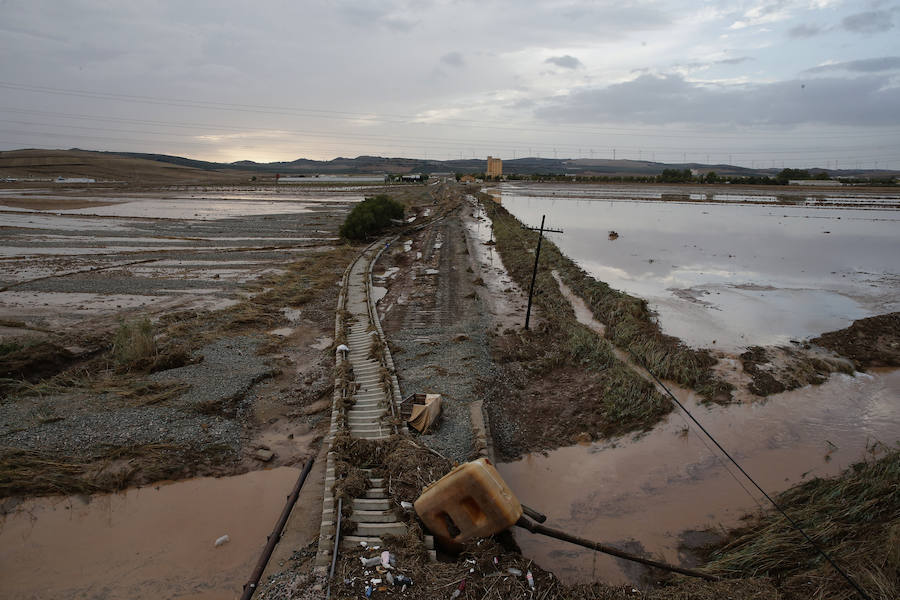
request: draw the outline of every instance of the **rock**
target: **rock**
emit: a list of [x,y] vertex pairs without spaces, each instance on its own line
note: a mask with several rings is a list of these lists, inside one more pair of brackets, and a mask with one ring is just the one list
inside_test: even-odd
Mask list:
[[456,335],[452,338],[453,343],[454,342],[459,342],[466,341],[470,339],[469,335],[468,335],[464,333],[460,333]]
[[274,458],[275,454],[270,450],[259,449],[254,453],[253,458],[260,461],[265,462],[269,462]]

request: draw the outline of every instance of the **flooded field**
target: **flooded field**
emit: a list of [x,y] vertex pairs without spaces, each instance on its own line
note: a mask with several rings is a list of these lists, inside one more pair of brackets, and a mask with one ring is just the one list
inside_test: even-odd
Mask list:
[[[626,437],[604,443],[564,447],[546,455],[534,454],[516,462],[497,465],[501,474],[522,502],[548,515],[547,525],[635,552],[645,552],[677,564],[691,564],[691,557],[681,546],[695,547],[715,539],[715,534],[702,533],[708,528],[720,533],[739,524],[740,517],[765,506],[765,499],[716,451],[714,446],[680,414],[675,413],[645,436]],[[892,446],[900,440],[900,369],[856,376],[837,375],[821,386],[808,387],[770,397],[766,403],[704,408],[689,397],[688,409],[771,495],[813,477],[833,475],[865,456],[866,450],[881,443]],[[639,583],[644,572],[640,566],[568,544],[517,530],[515,535],[525,555],[558,574],[565,582],[600,580],[613,583]]]
[[[594,276],[614,287],[647,299],[658,314],[663,330],[693,345],[735,351],[750,345],[780,344],[848,326],[855,319],[900,310],[900,194],[830,191],[820,196],[810,196],[808,192],[787,190],[778,194],[718,190],[710,192],[655,186],[597,186],[504,184],[493,192],[507,209],[527,224],[538,225],[544,213],[550,226],[563,229],[565,233],[548,235],[564,252]],[[619,237],[610,240],[609,231],[615,231]]]
[[[0,597],[22,599],[85,599],[104,598],[157,599],[215,599],[238,598],[300,472],[296,468],[280,468],[267,471],[258,471],[232,477],[195,479],[128,490],[119,494],[43,498],[23,501],[0,519]],[[216,541],[227,534],[229,541],[216,546]]]
[[361,190],[321,190],[293,186],[289,189],[192,188],[133,193],[42,189],[0,190],[0,320],[29,323],[39,328],[64,326],[92,316],[139,310],[153,312],[178,308],[208,309],[225,307],[238,300],[242,284],[279,271],[283,265],[296,259],[296,253],[331,244],[337,239],[336,229],[352,203],[362,200]]

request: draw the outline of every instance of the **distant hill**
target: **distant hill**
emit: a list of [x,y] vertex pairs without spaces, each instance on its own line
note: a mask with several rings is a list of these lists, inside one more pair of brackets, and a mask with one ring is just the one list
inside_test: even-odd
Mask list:
[[25,149],[0,152],[0,178],[36,178],[77,177],[95,178],[99,181],[125,181],[141,183],[156,183],[227,182],[246,178],[247,174],[234,169],[224,171],[211,168],[199,168],[190,164],[203,162],[181,159],[186,164],[180,164],[177,158],[163,155],[142,155],[133,153],[123,154],[77,150],[55,150]]
[[[170,155],[127,152],[101,152],[72,149],[68,150],[21,150],[0,152],[0,178],[8,176],[74,176],[135,181],[231,181],[248,178],[254,175],[377,174],[435,173],[440,172],[482,173],[487,167],[484,159],[440,160],[395,157],[361,156],[354,158],[339,157],[328,161],[319,161],[302,158],[291,161],[261,163],[245,160],[228,163],[211,162]],[[594,159],[559,159],[528,157],[503,161],[503,173],[509,175],[529,175],[533,174],[603,176],[629,175],[638,176],[658,175],[665,169],[694,169],[702,172],[713,171],[722,176],[776,175],[781,169],[755,169],[723,164],[708,165],[697,163],[661,163],[649,161]],[[900,171],[878,170],[829,170],[829,174],[839,176],[900,177]],[[808,169],[813,175],[823,169]]]

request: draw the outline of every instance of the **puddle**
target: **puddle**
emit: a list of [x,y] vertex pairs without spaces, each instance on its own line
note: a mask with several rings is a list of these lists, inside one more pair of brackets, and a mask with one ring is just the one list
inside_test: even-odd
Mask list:
[[384,287],[375,286],[373,285],[371,289],[372,298],[375,304],[381,301],[386,295],[388,290]]
[[[23,598],[130,598],[136,600],[166,598],[238,598],[298,476],[299,469],[279,468],[231,477],[194,479],[170,484],[128,490],[120,494],[45,498],[24,501],[0,522],[0,596]],[[215,540],[227,533],[230,542],[215,548]]]
[[[752,344],[778,345],[848,326],[855,319],[900,310],[900,262],[900,239],[896,234],[900,211],[892,208],[872,209],[794,205],[769,205],[746,201],[717,203],[652,200],[657,188],[610,189],[587,186],[531,186],[503,184],[503,204],[523,222],[537,222],[544,213],[552,226],[564,229],[564,234],[547,234],[568,255],[592,275],[614,287],[647,299],[658,315],[663,330],[693,345],[735,352]],[[619,233],[617,240],[606,240],[609,229]],[[602,201],[596,194],[609,194]]]
[[[477,265],[487,293],[481,295],[495,322],[501,323],[501,328],[520,327],[524,322],[527,296],[509,275],[499,254],[492,243],[493,239],[491,223],[475,198],[468,195],[471,211],[464,214],[462,220],[467,232],[467,237],[470,241],[468,248]],[[532,318],[537,318],[533,311]]]
[[283,327],[285,328],[280,328],[268,331],[269,334],[282,337],[289,337],[295,330],[295,328],[289,327]]
[[[751,497],[735,479],[737,471],[711,450],[713,444],[687,427],[687,417],[675,414],[640,439],[625,437],[609,443],[564,447],[545,455],[534,454],[516,462],[497,465],[500,472],[522,502],[548,515],[548,525],[591,539],[642,550],[675,563],[685,563],[678,550],[679,541],[690,531],[738,526],[740,517],[763,505],[764,500],[755,490]],[[896,443],[900,429],[900,369],[870,374],[832,376],[827,383],[769,397],[768,402],[704,408],[689,397],[687,405],[694,415],[771,495],[812,477],[833,475],[864,457],[867,446],[877,440],[889,445]],[[637,583],[641,573],[629,563],[568,544],[516,530],[516,537],[525,554],[569,582],[599,580],[614,583]]]

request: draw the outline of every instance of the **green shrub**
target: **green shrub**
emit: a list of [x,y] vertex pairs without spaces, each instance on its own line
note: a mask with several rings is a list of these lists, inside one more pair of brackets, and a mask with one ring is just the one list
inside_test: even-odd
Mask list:
[[403,219],[405,210],[403,205],[386,195],[382,194],[372,198],[368,198],[356,205],[348,215],[340,230],[341,236],[351,240],[363,240],[377,234],[390,224],[391,219]]

